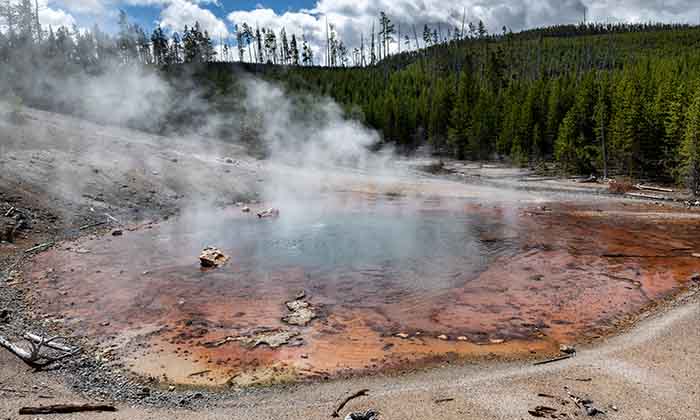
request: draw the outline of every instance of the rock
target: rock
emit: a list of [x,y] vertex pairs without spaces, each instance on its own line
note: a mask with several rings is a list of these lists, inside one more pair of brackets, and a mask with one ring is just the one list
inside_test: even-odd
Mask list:
[[225,158],[225,162],[228,164],[233,164],[235,161],[231,158]]
[[403,333],[398,333],[397,332],[396,337],[400,338],[405,339],[409,338],[409,334],[405,333],[401,332]]
[[176,388],[174,388],[176,387],[172,385],[168,387],[168,391],[171,392],[175,391]]
[[456,338],[458,339],[456,340],[461,341],[466,341],[464,342],[468,341],[468,338],[465,336],[460,336]]
[[345,420],[379,420],[379,413],[374,410],[370,409],[365,412],[359,412],[349,413],[345,418]]
[[12,311],[11,311],[7,309],[4,309],[0,310],[0,323],[5,323],[10,321]]
[[285,303],[290,313],[282,318],[283,321],[290,325],[305,326],[311,322],[317,316],[314,310],[308,302],[303,300],[294,300]]
[[445,341],[449,339],[450,338],[446,335],[442,334],[437,337],[437,338],[441,340],[444,340]]
[[116,229],[112,231],[112,236],[121,236],[123,235],[123,231],[120,229]]
[[560,349],[560,353],[567,354],[574,354],[577,352],[576,351],[575,347],[566,345],[565,344],[561,344],[559,348]]
[[700,273],[694,273],[691,277],[691,281],[700,282]]
[[241,211],[244,213],[250,213],[251,211],[252,210],[248,207],[246,206],[241,209]]
[[262,333],[258,335],[251,337],[250,338],[247,343],[252,347],[256,347],[260,345],[266,345],[273,349],[277,348],[283,345],[288,344],[291,339],[297,337],[300,333],[293,331],[289,331],[282,330],[266,333]]
[[491,339],[488,341],[492,344],[500,344],[504,343],[505,340],[503,339]]
[[275,218],[279,217],[280,212],[278,209],[274,208],[270,208],[266,210],[265,210],[256,214],[260,218]]
[[219,267],[226,263],[230,259],[218,249],[213,247],[205,247],[199,257],[201,266],[205,268],[214,268]]

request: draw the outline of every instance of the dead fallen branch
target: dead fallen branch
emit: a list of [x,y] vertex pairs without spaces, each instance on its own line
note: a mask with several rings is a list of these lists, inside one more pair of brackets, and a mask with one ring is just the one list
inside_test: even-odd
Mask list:
[[97,222],[81,226],[79,229],[80,230],[86,230],[91,228],[96,227],[107,224],[107,222],[103,221],[99,222]]
[[25,255],[27,253],[31,253],[37,251],[42,251],[45,249],[54,245],[54,242],[47,242],[28,249],[24,251]]
[[528,410],[528,412],[531,416],[536,417],[548,417],[553,414],[557,412],[557,409],[551,408],[553,407],[543,406],[537,406],[532,410]]
[[24,407],[20,408],[19,413],[21,415],[31,415],[54,414],[63,414],[83,412],[114,412],[118,410],[113,405],[73,404],[57,404],[59,405],[54,405],[35,407]]
[[369,392],[369,389],[363,389],[349,396],[339,404],[339,405],[332,414],[331,416],[336,418],[340,416],[339,412],[345,407],[346,404],[352,400],[363,396],[367,396]]
[[202,370],[204,371],[200,371],[189,374],[188,377],[202,376],[203,375],[207,374],[211,372],[211,370]]
[[433,402],[436,404],[440,404],[441,403],[454,401],[454,398],[443,398],[439,399],[437,399]]
[[681,258],[686,256],[684,255],[647,255],[631,254],[611,253],[606,254],[602,254],[601,257],[606,258]]
[[664,201],[668,201],[671,200],[667,197],[663,196],[646,194],[642,193],[636,193],[628,192],[624,195],[634,198],[638,198],[650,200]]
[[119,225],[122,225],[122,223],[117,219],[108,213],[104,213],[107,218],[108,218],[114,222]]
[[542,365],[556,362],[565,360],[573,357],[573,354],[569,354],[567,355],[566,355],[551,359],[540,361],[533,363],[534,366]]
[[75,351],[77,349],[52,341],[47,341],[46,338],[40,336],[32,333],[25,333],[24,338],[35,343],[40,344],[43,342],[45,346],[57,350],[64,352],[70,353]]
[[0,335],[0,346],[11,352],[25,363],[36,370],[41,370],[59,361],[77,354],[79,349],[72,350],[69,352],[63,350],[59,356],[50,356],[40,353],[43,347],[55,348],[59,345],[54,342],[63,337],[53,337],[48,339],[36,336],[39,338],[38,343],[33,340],[29,340],[30,348],[31,349],[27,350],[11,342],[4,337]]
[[653,186],[638,184],[634,186],[639,190],[644,190],[661,192],[672,193],[674,192],[674,190],[666,188],[664,188]]

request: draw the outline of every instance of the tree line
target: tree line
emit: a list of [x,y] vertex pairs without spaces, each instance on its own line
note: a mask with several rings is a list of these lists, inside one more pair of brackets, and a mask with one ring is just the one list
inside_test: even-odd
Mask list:
[[382,132],[384,140],[408,151],[427,146],[436,154],[463,159],[507,159],[517,164],[535,166],[540,162],[553,161],[566,173],[620,175],[688,184],[693,191],[698,191],[700,154],[700,53],[700,28],[683,25],[630,25],[561,27],[561,37],[554,27],[518,34],[491,35],[449,42],[392,56],[375,66],[334,70],[324,69],[303,69],[275,73],[271,77],[287,85],[291,91],[305,90],[331,96],[345,105],[349,112]]

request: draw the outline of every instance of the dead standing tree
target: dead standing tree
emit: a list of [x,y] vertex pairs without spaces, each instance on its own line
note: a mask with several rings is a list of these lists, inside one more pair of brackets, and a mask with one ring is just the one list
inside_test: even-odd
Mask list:
[[[22,360],[25,363],[36,370],[42,370],[57,362],[77,354],[81,350],[77,348],[74,349],[56,342],[65,338],[59,336],[47,338],[28,333],[24,337],[30,345],[30,349],[28,350],[10,341],[3,336],[0,336],[0,346],[6,349]],[[54,356],[41,352],[44,347],[57,351],[58,355]]]

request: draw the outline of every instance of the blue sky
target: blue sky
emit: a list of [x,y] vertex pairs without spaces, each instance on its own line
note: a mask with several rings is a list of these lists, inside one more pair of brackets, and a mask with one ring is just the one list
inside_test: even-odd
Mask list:
[[[286,11],[314,8],[315,2],[312,0],[273,0],[264,2],[252,0],[220,0],[219,5],[213,4],[201,4],[200,7],[209,10],[222,20],[226,20],[226,16],[230,11],[237,10],[253,10],[259,8],[269,8],[280,14]],[[134,6],[125,4],[120,7],[125,10],[132,19],[145,27],[149,28],[154,26],[154,22],[158,21],[162,7],[153,5],[151,6]],[[88,20],[91,18],[87,16]]]

